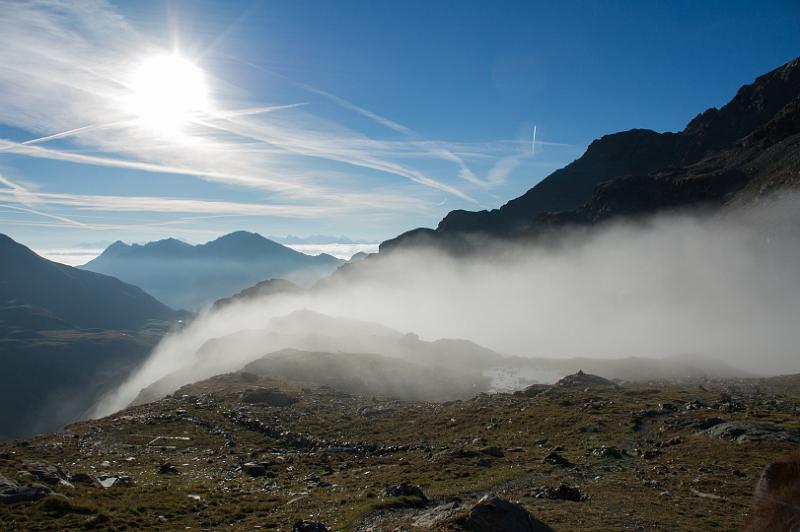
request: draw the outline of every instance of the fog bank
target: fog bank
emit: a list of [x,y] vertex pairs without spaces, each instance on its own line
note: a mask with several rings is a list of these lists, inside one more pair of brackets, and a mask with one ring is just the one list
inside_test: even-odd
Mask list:
[[456,258],[434,251],[402,251],[358,265],[358,275],[339,275],[324,287],[304,294],[279,295],[231,305],[201,316],[183,330],[164,338],[145,365],[114,395],[98,406],[97,414],[105,414],[126,406],[142,389],[166,375],[188,367],[196,377],[237,370],[258,357],[282,347],[263,342],[240,345],[234,341],[211,360],[196,354],[207,341],[247,329],[262,330],[273,319],[301,309],[382,324],[402,332],[414,332],[425,340],[461,337],[504,354],[526,357],[661,357],[690,354],[717,358],[742,369],[761,374],[800,372],[800,205],[797,196],[783,196],[746,209],[713,216],[685,215],[660,216],[634,223],[614,223],[589,231],[571,231],[555,244],[508,245],[486,240],[481,258]]

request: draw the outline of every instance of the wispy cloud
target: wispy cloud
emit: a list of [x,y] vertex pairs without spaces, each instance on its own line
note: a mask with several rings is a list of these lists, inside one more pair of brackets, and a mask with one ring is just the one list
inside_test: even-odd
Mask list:
[[[426,139],[410,127],[322,89],[298,83],[310,101],[276,103],[242,100],[242,91],[212,77],[209,81],[214,104],[210,110],[195,115],[181,138],[159,138],[122,104],[130,95],[130,70],[146,56],[166,51],[162,45],[137,30],[106,1],[39,0],[26,3],[0,0],[0,122],[31,133],[30,138],[0,139],[0,158],[6,154],[89,166],[186,176],[254,192],[254,201],[244,203],[135,195],[77,195],[29,192],[1,180],[0,200],[17,211],[52,217],[54,222],[73,223],[76,216],[49,213],[45,208],[103,211],[178,213],[201,215],[250,215],[312,218],[337,214],[359,214],[406,209],[411,213],[439,208],[443,195],[459,205],[478,205],[481,193],[503,183],[508,175],[526,161],[525,141],[507,140],[467,143]],[[369,135],[320,115],[316,105],[326,101],[388,129],[386,135]],[[427,162],[436,161],[435,171]]]

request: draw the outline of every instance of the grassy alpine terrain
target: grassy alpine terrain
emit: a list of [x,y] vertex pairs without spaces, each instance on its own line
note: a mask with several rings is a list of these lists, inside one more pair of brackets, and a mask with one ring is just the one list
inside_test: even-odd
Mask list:
[[0,530],[108,529],[223,530],[290,530],[298,519],[316,519],[334,530],[460,530],[469,509],[486,494],[521,503],[533,516],[556,530],[731,530],[741,528],[747,520],[753,488],[764,465],[797,449],[800,427],[800,395],[797,377],[677,384],[611,386],[579,377],[555,386],[536,385],[523,393],[480,395],[468,400],[436,403],[347,394],[324,386],[275,379],[239,372],[192,384],[157,402],[136,406],[103,419],[72,424],[62,433],[0,443]]

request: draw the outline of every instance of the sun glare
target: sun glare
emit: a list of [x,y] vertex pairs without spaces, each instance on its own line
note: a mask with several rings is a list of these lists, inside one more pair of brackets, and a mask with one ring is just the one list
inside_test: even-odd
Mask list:
[[165,136],[180,134],[193,116],[207,110],[209,103],[208,92],[203,71],[191,62],[176,54],[168,54],[149,58],[142,62],[132,74],[129,86],[131,93],[126,103],[127,110],[139,118],[148,127]]

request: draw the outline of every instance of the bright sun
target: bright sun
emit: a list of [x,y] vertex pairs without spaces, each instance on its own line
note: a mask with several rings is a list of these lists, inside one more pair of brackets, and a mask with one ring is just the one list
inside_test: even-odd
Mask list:
[[153,56],[141,63],[132,75],[129,86],[131,93],[126,102],[126,109],[136,116],[148,127],[160,134],[167,136],[178,135],[194,115],[208,110],[209,103],[208,92],[203,71],[192,63],[176,54]]

